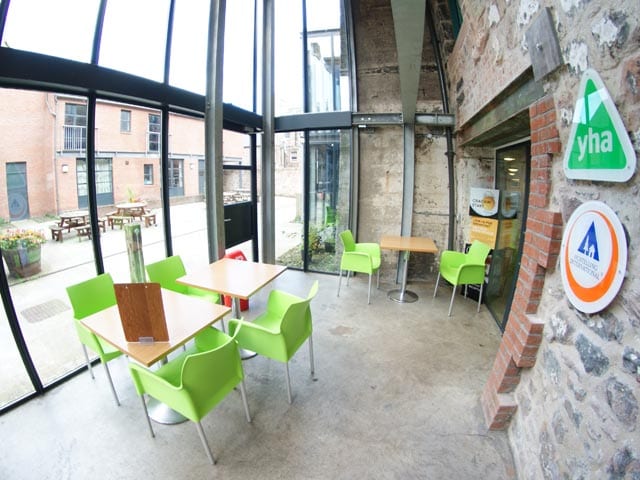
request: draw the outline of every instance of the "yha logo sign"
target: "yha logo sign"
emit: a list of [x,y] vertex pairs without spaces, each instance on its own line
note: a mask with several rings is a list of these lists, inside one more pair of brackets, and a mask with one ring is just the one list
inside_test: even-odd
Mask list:
[[564,158],[564,170],[567,178],[622,182],[626,181],[635,173],[636,157],[626,129],[614,104],[607,90],[598,74],[592,69],[585,71],[580,87],[581,95],[576,102],[571,131]]

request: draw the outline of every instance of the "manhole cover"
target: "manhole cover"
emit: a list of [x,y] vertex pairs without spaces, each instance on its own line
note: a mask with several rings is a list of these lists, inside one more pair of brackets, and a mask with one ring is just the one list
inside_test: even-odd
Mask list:
[[28,322],[33,323],[39,322],[46,319],[70,309],[68,305],[61,300],[57,299],[54,299],[41,304],[30,307],[22,311],[21,314]]

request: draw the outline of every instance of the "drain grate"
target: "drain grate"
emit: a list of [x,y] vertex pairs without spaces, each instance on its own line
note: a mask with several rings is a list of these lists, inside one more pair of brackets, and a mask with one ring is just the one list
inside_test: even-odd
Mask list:
[[30,307],[22,311],[21,314],[29,323],[36,323],[46,319],[70,309],[70,307],[64,302],[58,299],[54,299],[43,303]]

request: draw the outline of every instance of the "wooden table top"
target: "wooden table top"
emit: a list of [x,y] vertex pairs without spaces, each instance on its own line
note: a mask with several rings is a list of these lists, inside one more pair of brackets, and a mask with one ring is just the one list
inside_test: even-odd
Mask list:
[[425,237],[412,237],[400,236],[386,235],[381,237],[380,246],[383,249],[428,253],[436,254],[438,250],[433,240]]
[[60,219],[69,219],[73,218],[88,217],[90,212],[86,211],[72,211],[70,212],[64,212],[59,214]]
[[101,337],[132,358],[144,365],[149,366],[159,361],[169,353],[183,345],[197,334],[217,321],[230,312],[230,308],[223,305],[215,304],[205,300],[162,289],[162,297],[169,338],[169,342],[155,342],[151,343],[131,342],[126,342],[117,304],[81,320],[84,325],[95,334]]
[[176,280],[179,283],[242,299],[247,299],[286,270],[286,266],[223,258]]

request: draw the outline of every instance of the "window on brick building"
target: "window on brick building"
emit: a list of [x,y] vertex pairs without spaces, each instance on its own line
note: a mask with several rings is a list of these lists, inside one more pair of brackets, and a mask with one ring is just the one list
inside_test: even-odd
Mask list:
[[151,164],[144,164],[144,185],[153,185],[153,165]]
[[131,131],[131,111],[129,110],[121,110],[120,115],[120,131],[124,133],[130,133]]
[[156,114],[149,114],[148,119],[148,152],[160,152],[160,144],[161,140],[160,136],[161,132],[161,119],[160,115]]
[[87,107],[85,104],[65,103],[64,135],[64,151],[84,151],[86,148],[86,135],[87,113]]

